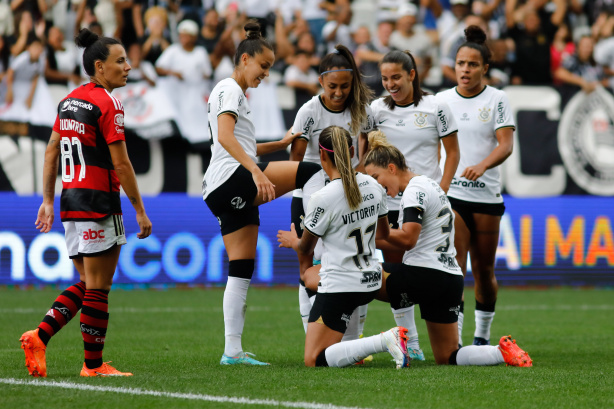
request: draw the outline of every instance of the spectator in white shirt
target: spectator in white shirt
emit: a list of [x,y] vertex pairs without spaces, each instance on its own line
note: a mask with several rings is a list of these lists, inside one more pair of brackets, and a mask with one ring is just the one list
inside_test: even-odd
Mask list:
[[297,90],[306,92],[311,96],[315,95],[320,92],[320,87],[318,79],[319,77],[318,73],[310,67],[310,63],[311,55],[304,51],[300,50],[296,52],[292,63],[286,70],[284,76],[284,83],[288,86],[296,89]]

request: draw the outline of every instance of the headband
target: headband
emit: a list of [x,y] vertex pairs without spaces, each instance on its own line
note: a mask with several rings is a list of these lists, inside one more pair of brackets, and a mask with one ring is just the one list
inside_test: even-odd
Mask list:
[[320,148],[328,152],[334,153],[334,150],[328,149],[323,146],[319,143]]
[[334,72],[338,72],[347,71],[351,72],[354,70],[352,69],[346,68],[348,69],[341,69],[331,70],[325,71],[320,74],[320,76],[323,76],[325,74]]

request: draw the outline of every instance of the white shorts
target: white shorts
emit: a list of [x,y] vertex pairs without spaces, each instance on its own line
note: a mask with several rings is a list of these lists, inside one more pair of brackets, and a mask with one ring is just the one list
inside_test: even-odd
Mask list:
[[124,228],[122,215],[112,215],[101,221],[68,221],[63,223],[68,254],[71,259],[86,256],[96,256],[108,250],[116,245],[122,245],[127,243]]

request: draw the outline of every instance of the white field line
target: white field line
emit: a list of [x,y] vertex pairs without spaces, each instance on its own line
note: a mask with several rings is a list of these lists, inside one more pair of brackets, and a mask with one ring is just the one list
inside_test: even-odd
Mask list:
[[[614,310],[614,304],[579,305],[569,304],[558,304],[552,305],[540,304],[534,305],[497,305],[497,311],[570,311],[574,310],[585,311],[609,311]],[[195,307],[151,307],[147,308],[117,307],[109,307],[109,313],[145,314],[158,313],[200,313],[204,312],[217,313],[222,313],[222,307],[201,308]],[[0,314],[38,314],[42,312],[41,308],[0,308]],[[253,306],[247,308],[248,311],[259,312],[278,312],[297,311],[296,307],[277,307]],[[378,303],[369,306],[370,309],[379,310],[380,308],[389,309],[388,305]]]
[[36,386],[97,392],[105,392],[141,396],[151,396],[165,398],[181,399],[234,404],[259,405],[265,405],[291,408],[314,409],[362,409],[357,407],[335,406],[337,405],[311,402],[298,402],[280,401],[268,399],[254,399],[238,397],[218,396],[201,394],[169,392],[150,390],[146,390],[135,388],[109,387],[65,382],[32,380],[22,380],[11,378],[0,378],[0,384],[17,385]]

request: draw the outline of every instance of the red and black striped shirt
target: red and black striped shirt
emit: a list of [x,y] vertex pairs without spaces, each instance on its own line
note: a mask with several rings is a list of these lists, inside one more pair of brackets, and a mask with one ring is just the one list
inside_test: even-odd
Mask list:
[[61,196],[60,213],[61,221],[77,221],[100,220],[114,214],[121,214],[120,193],[120,184],[114,169],[108,145],[114,142],[125,140],[124,127],[124,113],[122,103],[104,88],[92,82],[74,89],[58,106],[58,114],[53,130],[60,134],[60,142],[63,188]]

